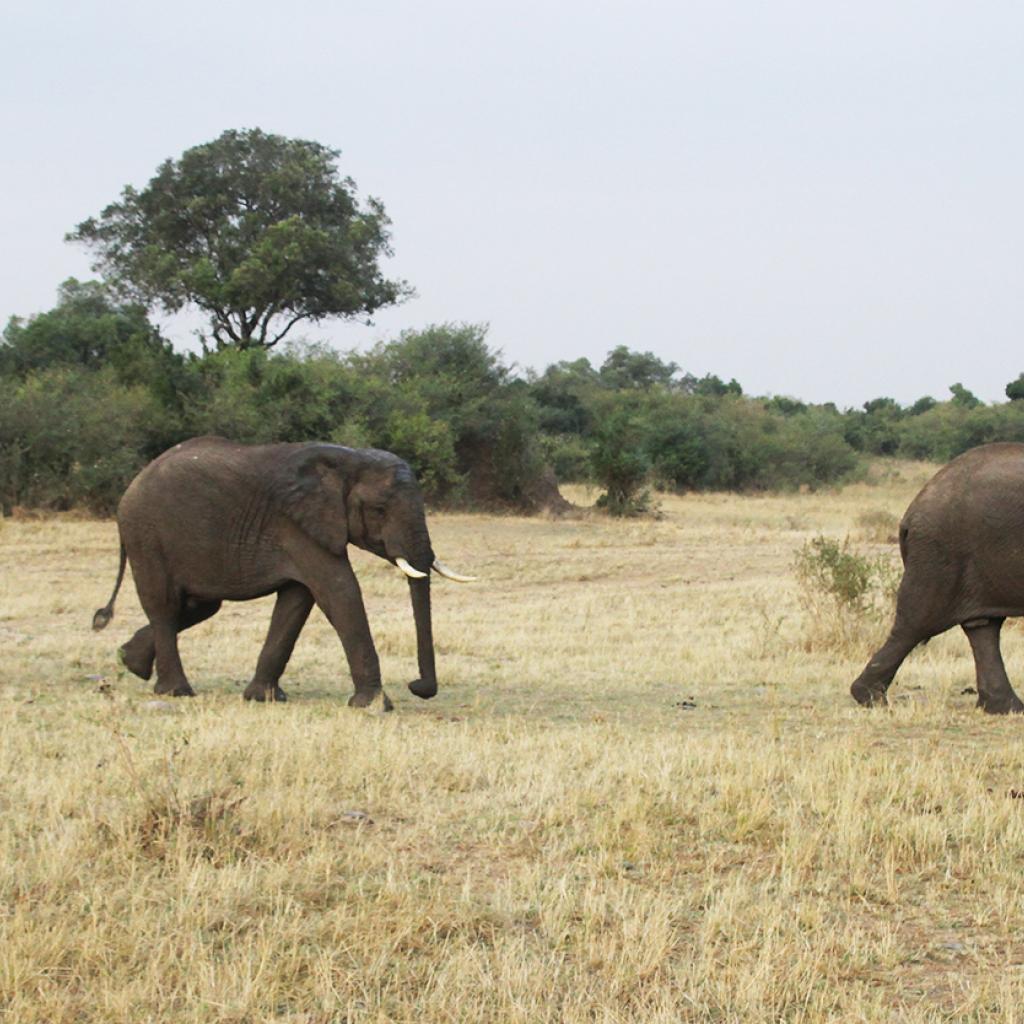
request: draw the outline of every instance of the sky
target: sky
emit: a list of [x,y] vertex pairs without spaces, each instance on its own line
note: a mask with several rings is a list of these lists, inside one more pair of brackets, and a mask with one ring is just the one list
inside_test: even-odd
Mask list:
[[[1004,386],[1024,370],[1024,5],[1014,1],[791,0],[606,3],[598,0],[279,2],[35,0],[0,13],[0,127],[6,140],[0,173],[0,319],[51,309],[61,280],[92,277],[88,251],[63,241],[65,233],[118,197],[124,185],[144,186],[160,163],[231,128],[255,128],[340,148],[340,170],[388,209],[395,255],[384,268],[415,286],[417,297],[376,315],[372,326],[334,321],[320,335],[345,350],[438,322],[488,323],[488,341],[522,369],[585,356],[597,366],[615,345],[652,352],[689,372],[738,378],[746,391],[854,406],[883,395],[906,403],[961,382],[986,401],[1004,400]],[[166,324],[177,346],[190,346],[189,324],[179,319]]]

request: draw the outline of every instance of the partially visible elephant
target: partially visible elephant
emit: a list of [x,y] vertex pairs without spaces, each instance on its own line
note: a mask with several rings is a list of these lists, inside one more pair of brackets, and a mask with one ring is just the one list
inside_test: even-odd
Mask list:
[[1024,443],[996,443],[970,449],[938,472],[911,503],[900,524],[899,541],[905,570],[898,593],[895,621],[885,645],[877,651],[851,688],[852,695],[862,705],[885,704],[887,690],[902,661],[915,646],[957,624],[967,633],[976,667],[978,706],[993,714],[1024,711],[1024,706],[1009,682],[1000,652],[1000,631],[1005,618],[1024,615]]
[[278,684],[303,625],[315,602],[340,636],[355,687],[349,705],[366,707],[379,697],[387,710],[392,706],[382,688],[380,669],[357,580],[346,554],[350,543],[394,563],[408,576],[417,637],[419,677],[408,685],[412,693],[426,700],[437,693],[430,605],[430,571],[461,582],[472,579],[447,570],[433,555],[421,494],[410,467],[392,453],[316,443],[247,446],[216,437],[199,437],[173,447],[144,468],[130,484],[117,509],[122,558],[110,602],[94,614],[93,627],[100,630],[111,620],[126,561],[130,561],[139,598],[149,622],[120,649],[121,660],[132,673],[148,681],[156,665],[155,693],[177,696],[194,695],[179,658],[176,634],[216,614],[223,600],[243,600],[277,594],[269,631],[244,698],[258,701],[287,699]]

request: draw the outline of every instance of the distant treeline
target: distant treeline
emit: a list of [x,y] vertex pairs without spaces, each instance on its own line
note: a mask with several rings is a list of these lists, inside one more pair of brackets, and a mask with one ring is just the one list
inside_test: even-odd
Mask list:
[[[925,398],[906,408],[884,397],[855,410],[744,395],[738,382],[692,376],[650,354],[617,347],[598,368],[584,358],[521,374],[489,346],[482,326],[451,324],[411,330],[362,354],[301,345],[280,351],[227,349],[196,355],[178,354],[151,324],[143,307],[118,302],[97,282],[63,284],[56,308],[26,320],[11,318],[0,342],[0,501],[6,514],[16,507],[112,511],[129,479],[150,459],[183,438],[210,432],[245,442],[325,440],[392,450],[412,464],[431,500],[449,504],[535,509],[547,500],[544,472],[549,465],[561,481],[591,481],[601,486],[609,511],[624,513],[642,508],[644,488],[750,490],[830,485],[857,473],[863,453],[944,461],[969,447],[991,440],[1024,440],[1024,400],[986,406],[957,383],[946,402]],[[1007,386],[1011,398],[1024,397],[1021,381]]]

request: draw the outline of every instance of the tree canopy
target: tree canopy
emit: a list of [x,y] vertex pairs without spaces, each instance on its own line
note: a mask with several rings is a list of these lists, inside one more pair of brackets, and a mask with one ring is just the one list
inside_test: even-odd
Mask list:
[[126,185],[119,200],[77,226],[67,237],[90,246],[108,283],[125,296],[172,313],[192,304],[209,316],[210,336],[217,348],[272,347],[298,322],[367,316],[412,294],[406,282],[385,279],[379,266],[380,258],[391,255],[389,221],[381,201],[371,197],[360,205],[352,179],[340,176],[337,166],[338,151],[311,141],[291,139],[255,130],[228,130],[214,141],[188,149],[177,161],[167,159],[142,191]]
[[1017,378],[1006,385],[1005,390],[1008,399],[1012,401],[1019,401],[1024,398],[1024,372],[1017,377]]
[[958,382],[951,385],[949,389],[952,396],[951,400],[953,404],[968,409],[972,409],[984,404],[971,391]]
[[621,389],[625,388],[648,389],[656,385],[667,387],[672,385],[673,379],[679,368],[675,362],[664,362],[651,352],[634,352],[624,345],[619,345],[608,354],[599,371],[602,382],[611,387]]

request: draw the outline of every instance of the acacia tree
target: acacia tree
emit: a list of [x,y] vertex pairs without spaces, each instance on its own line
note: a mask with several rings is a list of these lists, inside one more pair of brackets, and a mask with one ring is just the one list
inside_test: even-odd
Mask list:
[[142,191],[126,185],[119,200],[80,224],[66,239],[84,243],[96,253],[95,269],[103,273],[110,285],[129,297],[172,313],[192,304],[207,314],[215,347],[268,348],[280,341],[296,323],[334,317],[359,318],[412,294],[406,282],[384,278],[378,260],[391,254],[389,220],[380,201],[371,197],[360,203],[352,179],[340,176],[337,166],[339,152],[312,141],[290,139],[253,129],[225,131],[217,140],[187,150],[178,161],[166,160]]

